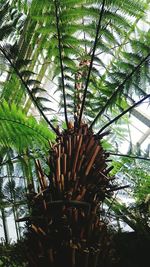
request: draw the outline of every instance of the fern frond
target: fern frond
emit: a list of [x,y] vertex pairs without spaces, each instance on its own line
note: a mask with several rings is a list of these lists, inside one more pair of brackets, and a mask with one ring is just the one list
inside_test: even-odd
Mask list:
[[35,117],[27,117],[24,112],[20,109],[14,104],[13,103],[10,107],[6,102],[2,102],[0,106],[0,123],[1,127],[0,134],[0,142],[1,146],[12,147],[20,151],[23,151],[23,149],[31,147],[38,146],[44,147],[48,146],[48,141],[50,140],[54,140],[55,136],[47,127],[42,124],[38,123],[34,118]]
[[53,130],[54,132],[58,134],[57,130],[55,128],[47,118],[43,112],[41,108],[37,103],[35,98],[27,85],[21,74],[14,64],[5,50],[2,46],[0,46],[0,50],[3,54],[10,64],[12,68],[13,68],[17,75],[20,79],[22,83],[26,89],[29,96],[39,111],[42,116],[45,120],[50,126]]

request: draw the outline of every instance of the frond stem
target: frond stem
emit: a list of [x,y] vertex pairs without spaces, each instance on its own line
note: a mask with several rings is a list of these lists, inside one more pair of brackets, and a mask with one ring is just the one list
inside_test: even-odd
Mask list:
[[95,40],[94,43],[93,50],[90,63],[88,74],[85,87],[83,97],[82,104],[80,112],[79,121],[79,125],[80,125],[82,117],[84,107],[85,103],[86,95],[87,95],[87,91],[90,79],[91,72],[93,64],[96,48],[98,40],[99,32],[100,31],[102,18],[104,11],[105,1],[107,0],[103,0],[102,5],[102,7],[100,13],[99,20],[96,32]]
[[59,58],[60,61],[61,75],[62,86],[63,94],[64,107],[65,119],[67,126],[68,128],[68,121],[67,112],[66,97],[65,91],[64,76],[64,70],[63,63],[62,54],[61,43],[61,39],[59,25],[59,21],[58,6],[58,1],[56,0],[54,1],[55,5],[55,9],[56,23],[57,30],[58,42]]
[[134,108],[140,104],[145,100],[149,98],[150,98],[150,94],[147,95],[140,100],[136,102],[131,106],[127,109],[125,110],[113,119],[109,121],[106,125],[101,128],[97,134],[98,136],[102,131],[103,133],[104,128],[105,129],[120,118],[130,111]]
[[125,157],[133,159],[137,159],[142,160],[150,161],[150,158],[140,157],[141,156],[127,155],[118,153],[108,152],[109,155],[120,156],[121,157]]
[[30,90],[30,89],[24,80],[18,69],[17,69],[15,65],[12,61],[7,53],[4,48],[0,45],[0,50],[3,54],[7,60],[10,64],[12,68],[13,68],[17,75],[20,79],[22,83],[26,89],[26,90],[28,94],[35,106],[38,110],[39,112],[48,124],[57,135],[59,135],[58,131],[57,130],[51,123],[46,116],[38,104],[35,98]]

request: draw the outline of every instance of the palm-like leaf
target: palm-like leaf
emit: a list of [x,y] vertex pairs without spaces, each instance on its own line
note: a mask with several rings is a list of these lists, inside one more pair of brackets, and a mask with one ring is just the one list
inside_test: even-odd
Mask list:
[[[143,9],[147,7],[145,3],[138,1],[130,1],[123,5],[120,1],[101,1],[94,5],[94,1],[80,1],[76,2],[60,1],[52,2],[44,1],[44,3],[37,5],[37,1],[32,1],[30,8],[30,14],[27,14],[27,21],[30,20],[28,27],[34,26],[35,36],[29,38],[29,48],[35,46],[37,38],[39,38],[37,47],[32,54],[33,61],[32,66],[38,59],[42,65],[46,63],[45,61],[52,61],[52,64],[47,63],[47,67],[51,70],[56,81],[60,73],[62,78],[59,80],[58,89],[63,91],[64,104],[62,108],[73,114],[77,108],[74,109],[70,108],[76,104],[76,96],[83,105],[87,116],[94,116],[95,112],[91,111],[93,105],[97,102],[93,97],[103,99],[103,104],[109,95],[105,96],[105,91],[112,93],[112,88],[115,89],[122,84],[127,73],[135,67],[135,64],[128,63],[127,59],[123,59],[121,63],[121,57],[115,62],[116,54],[123,55],[126,42],[130,41],[130,36],[134,36],[137,22],[144,17]],[[110,53],[113,68],[110,69],[108,63],[102,62],[106,54]],[[81,84],[80,101],[76,93],[76,86],[77,82]],[[80,65],[84,62],[84,69],[82,66],[82,81],[75,79],[81,71]],[[133,83],[136,79],[137,71],[130,82],[133,89]],[[109,107],[115,99],[120,99],[120,94],[116,94],[116,98],[111,101]],[[123,91],[127,90],[128,84],[128,80],[124,86]],[[82,98],[83,92],[86,97],[86,105],[84,105],[84,98]],[[31,35],[29,27],[26,31],[27,36]],[[93,51],[93,47],[94,39],[95,41],[95,57]],[[143,41],[148,48],[148,39]],[[97,78],[105,71],[106,70],[101,79]],[[140,34],[135,42],[137,42],[141,39]],[[45,72],[42,66],[43,78]],[[96,30],[98,39],[95,40]],[[93,52],[93,60],[90,59]],[[124,17],[124,12],[128,18]],[[103,108],[99,104],[99,109]],[[94,65],[98,63],[99,67]],[[67,113],[65,116],[67,121]],[[121,64],[121,71],[119,64]],[[140,57],[143,58],[141,53]],[[89,72],[89,78],[87,79]],[[96,95],[94,92],[96,89]],[[91,99],[92,92],[92,101]]]
[[0,142],[1,146],[5,146],[9,147],[11,146],[19,150],[26,148],[37,146],[48,146],[48,141],[50,140],[54,140],[55,136],[47,127],[37,122],[32,116],[28,117],[25,114],[25,113],[14,104],[10,107],[5,101],[4,103],[0,105],[0,123],[1,127],[0,136]]

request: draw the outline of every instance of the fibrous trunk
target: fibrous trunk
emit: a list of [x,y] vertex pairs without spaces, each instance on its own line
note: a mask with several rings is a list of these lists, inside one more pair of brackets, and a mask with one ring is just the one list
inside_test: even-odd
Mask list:
[[112,179],[109,175],[111,168],[107,166],[107,159],[108,155],[103,149],[100,143],[100,139],[91,132],[86,124],[82,124],[78,129],[70,124],[70,128],[62,133],[56,140],[56,144],[52,146],[48,159],[48,163],[50,170],[50,174],[46,178],[39,161],[36,162],[38,175],[40,186],[39,192],[34,192],[31,188],[29,196],[31,209],[31,215],[28,219],[28,234],[29,244],[28,255],[30,266],[35,267],[72,267],[95,267],[102,249],[102,243],[105,238],[106,228],[106,224],[101,220],[100,209],[101,205],[105,197],[110,195],[112,186]]

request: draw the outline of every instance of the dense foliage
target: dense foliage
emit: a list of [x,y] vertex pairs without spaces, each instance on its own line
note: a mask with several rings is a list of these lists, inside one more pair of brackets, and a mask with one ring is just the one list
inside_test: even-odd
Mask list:
[[[148,17],[149,11],[149,1],[138,0],[99,0],[95,1],[91,0],[34,0],[30,1],[20,0],[5,1],[1,0],[0,7],[0,69],[1,73],[0,90],[1,103],[0,108],[0,156],[1,181],[0,204],[2,212],[3,225],[7,220],[5,214],[6,207],[11,207],[16,220],[19,215],[15,203],[19,199],[11,197],[12,202],[7,200],[4,188],[9,181],[8,190],[11,194],[11,183],[15,177],[24,177],[24,181],[21,185],[24,192],[28,192],[28,186],[33,183],[38,189],[38,182],[36,178],[34,159],[40,159],[45,173],[48,175],[48,168],[45,160],[55,136],[60,136],[63,131],[73,125],[78,128],[83,121],[87,122],[90,128],[98,138],[102,137],[106,128],[112,130],[105,138],[104,147],[115,154],[119,152],[119,146],[125,137],[125,125],[130,123],[129,115],[143,102],[150,99],[149,84],[150,74],[149,61],[150,51],[149,44],[150,34]],[[130,190],[126,189],[126,198],[131,194],[135,203],[132,207],[128,207],[117,198],[113,200],[106,199],[106,203],[109,207],[105,214],[111,225],[111,216],[121,219],[135,231],[147,235],[149,231],[149,174],[148,165],[140,159],[136,160],[122,157],[118,161],[118,157],[112,156],[114,168],[111,175],[118,176],[118,185],[130,184]],[[129,151],[129,156],[137,156],[137,151],[132,147]],[[19,238],[19,223],[16,228]],[[142,154],[143,158],[149,156],[149,150],[147,155]]]

